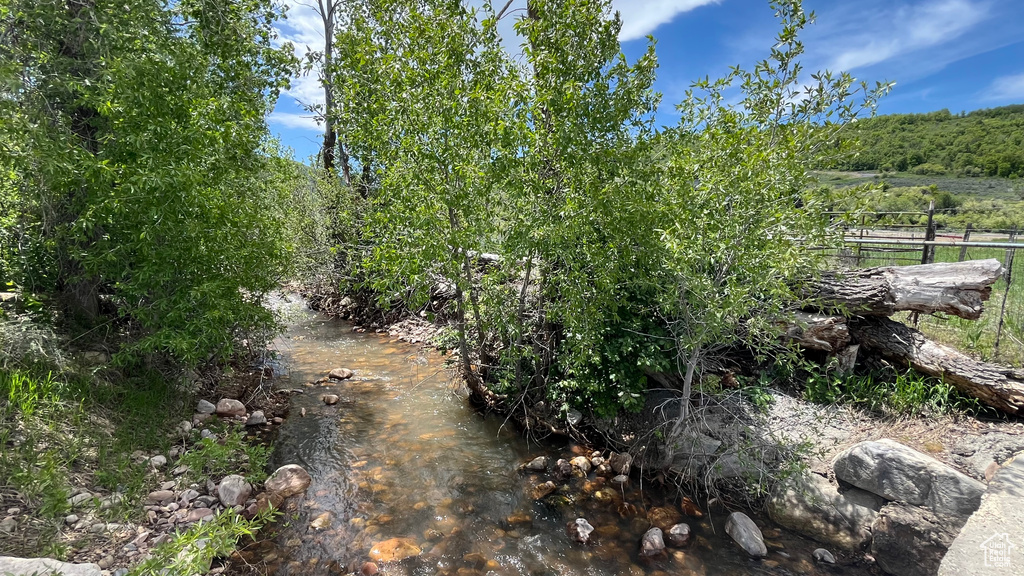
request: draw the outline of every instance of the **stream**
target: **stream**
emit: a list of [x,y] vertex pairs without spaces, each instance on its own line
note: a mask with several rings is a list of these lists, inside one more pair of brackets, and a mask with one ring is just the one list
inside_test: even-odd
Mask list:
[[[289,417],[279,429],[272,466],[294,463],[306,467],[313,479],[304,499],[294,499],[286,505],[275,534],[250,550],[249,557],[265,562],[271,575],[358,573],[364,562],[374,559],[382,574],[409,576],[739,575],[786,574],[868,574],[864,567],[818,566],[811,559],[811,551],[821,546],[770,526],[765,520],[750,514],[764,530],[770,552],[765,560],[752,560],[724,533],[725,511],[717,510],[700,518],[682,516],[678,494],[641,485],[635,472],[622,487],[591,474],[574,478],[541,500],[531,497],[535,486],[553,478],[549,474],[520,472],[520,465],[538,456],[567,459],[590,452],[577,445],[529,443],[499,416],[478,414],[454,388],[440,353],[394,340],[385,335],[358,333],[349,324],[298,308],[295,296],[288,297],[294,310],[288,332],[276,341],[275,388],[303,390],[292,397]],[[652,560],[640,557],[639,545],[652,513],[691,525],[691,543]],[[565,525],[582,516],[595,527],[594,543],[583,545],[570,540]],[[350,380],[324,385],[309,385],[336,367],[348,367],[356,373]],[[338,395],[337,404],[325,405],[323,394]]]

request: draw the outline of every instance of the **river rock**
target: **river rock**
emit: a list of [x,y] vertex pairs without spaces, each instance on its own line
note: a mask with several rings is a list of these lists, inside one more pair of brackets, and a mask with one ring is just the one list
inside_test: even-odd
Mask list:
[[87,503],[91,502],[94,498],[92,494],[88,492],[84,492],[71,496],[67,501],[68,505],[73,508],[81,507]]
[[582,413],[574,409],[568,410],[566,418],[567,422],[570,426],[576,426],[582,421],[583,417]]
[[666,531],[682,520],[682,515],[673,508],[667,507],[654,507],[649,510],[647,516],[649,522],[654,526]]
[[169,490],[157,490],[148,494],[147,499],[147,503],[154,504],[161,504],[174,499],[175,495],[173,491]]
[[696,518],[703,518],[704,513],[696,503],[689,497],[684,497],[680,504],[680,508],[683,514]]
[[360,576],[375,576],[379,573],[379,569],[375,563],[371,562],[365,562],[360,569]]
[[369,553],[370,558],[377,562],[397,562],[413,556],[418,556],[422,551],[414,539],[407,538],[393,538],[373,545]]
[[249,417],[245,423],[246,426],[255,426],[267,424],[267,420],[263,411],[259,410],[255,410]]
[[627,453],[612,453],[606,462],[615,474],[628,476],[629,474],[633,459],[631,455]]
[[202,520],[212,520],[215,512],[209,508],[203,507],[201,508],[190,509],[185,517],[185,522],[196,522]]
[[17,527],[17,519],[13,516],[6,516],[0,523],[0,532],[8,534],[12,534],[16,531]]
[[642,536],[640,554],[647,557],[656,556],[664,553],[666,548],[662,530],[656,527],[652,527]]
[[624,485],[628,483],[628,476],[620,474],[612,478],[611,481],[613,484],[620,485]]
[[557,480],[564,481],[571,477],[572,473],[572,466],[566,459],[560,459],[556,461],[554,468],[554,474]]
[[215,408],[215,412],[220,416],[244,416],[246,412],[246,409],[243,403],[235,399],[224,398],[218,402]]
[[30,558],[0,557],[0,574],[15,576],[25,576],[41,574],[62,574],[66,576],[101,576],[101,568],[96,564],[72,564],[46,558]]
[[817,548],[812,553],[812,557],[815,561],[819,563],[830,564],[836,564],[836,560],[833,554],[826,549],[822,548]]
[[967,517],[977,509],[985,489],[984,484],[965,475],[929,456],[891,440],[886,439],[858,443],[837,456],[833,464],[836,478],[890,500],[926,507],[940,514]]
[[216,406],[212,403],[204,399],[200,399],[197,404],[196,411],[199,414],[212,414],[216,412]]
[[339,396],[332,394],[326,394],[321,396],[321,400],[328,405],[333,405],[338,403],[340,399]]
[[584,518],[577,518],[577,519],[568,523],[566,529],[569,536],[573,541],[585,544],[590,542],[591,535],[594,531],[594,527]]
[[776,523],[817,541],[851,551],[862,550],[871,539],[871,526],[877,514],[874,510],[851,502],[824,477],[809,472],[796,475],[781,483],[767,500],[767,510],[770,518]]
[[527,463],[524,467],[528,470],[542,472],[546,470],[548,463],[547,457],[539,456]]
[[352,370],[345,368],[335,368],[329,372],[328,377],[329,379],[340,380],[345,380],[351,378],[355,374]]
[[581,470],[585,474],[589,473],[591,467],[591,463],[589,459],[583,456],[578,456],[571,459],[570,462],[571,465]]
[[674,547],[682,547],[690,542],[692,532],[690,526],[685,523],[678,523],[669,528],[664,534],[667,544]]
[[264,485],[267,491],[278,495],[282,498],[287,498],[302,493],[307,489],[311,482],[311,478],[308,472],[300,466],[295,464],[290,464],[278,468],[266,481]]
[[752,557],[761,558],[767,556],[767,548],[764,542],[762,533],[755,523],[745,514],[741,512],[733,512],[728,516],[725,526],[726,533],[745,551]]
[[233,474],[222,479],[217,489],[217,495],[222,505],[226,507],[233,507],[239,505],[244,505],[252,492],[252,487],[242,476]]
[[541,499],[555,491],[557,489],[557,485],[552,480],[544,483],[536,485],[533,489],[531,494],[533,499],[537,500]]
[[149,466],[155,469],[160,469],[164,467],[167,463],[167,458],[162,455],[156,455],[148,459]]
[[330,527],[330,512],[324,512],[319,515],[310,523],[310,527],[315,530],[322,530]]
[[895,576],[933,576],[938,572],[941,561],[958,533],[964,521],[958,517],[938,514],[927,509],[909,505],[904,503],[892,502],[881,509],[872,527],[873,536],[871,546],[871,553],[884,571]]

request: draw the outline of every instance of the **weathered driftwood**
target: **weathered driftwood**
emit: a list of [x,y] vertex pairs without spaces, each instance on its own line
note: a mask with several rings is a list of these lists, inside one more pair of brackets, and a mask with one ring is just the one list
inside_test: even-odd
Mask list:
[[942,378],[966,394],[976,397],[988,405],[1011,414],[1024,413],[1024,370],[982,362],[971,358],[950,347],[930,341],[920,332],[903,324],[884,318],[856,318],[849,321],[850,333],[863,347],[893,362],[912,367],[918,372]]
[[832,353],[842,350],[850,343],[850,334],[844,317],[831,315],[797,311],[792,319],[786,326],[786,338],[804,348]]
[[988,300],[992,286],[1003,273],[1002,265],[995,259],[949,263],[940,263],[895,267],[883,267],[826,274],[820,279],[809,284],[805,290],[810,299],[810,306],[819,310],[837,311],[845,314],[863,316],[889,316],[898,311],[914,311],[924,313],[941,312],[968,319],[977,319],[981,315],[984,301]]

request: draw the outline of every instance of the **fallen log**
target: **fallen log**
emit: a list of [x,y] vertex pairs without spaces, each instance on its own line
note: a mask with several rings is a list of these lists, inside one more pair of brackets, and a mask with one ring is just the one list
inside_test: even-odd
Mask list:
[[926,313],[941,312],[968,319],[979,319],[983,309],[983,302],[989,299],[992,286],[1003,274],[1003,266],[995,259],[949,263],[938,263],[912,266],[884,267],[828,273],[819,279],[808,283],[803,290],[808,301],[804,308],[847,315],[866,316],[889,316],[898,311],[912,311]]
[[863,347],[893,362],[908,366],[922,373],[941,378],[966,394],[977,398],[988,405],[1010,414],[1024,413],[1024,370],[978,361],[952,348],[929,340],[917,330],[886,318],[852,318],[849,322],[850,333]]
[[842,350],[850,343],[850,334],[844,317],[800,311],[796,311],[791,321],[786,324],[786,338],[804,348],[832,353]]

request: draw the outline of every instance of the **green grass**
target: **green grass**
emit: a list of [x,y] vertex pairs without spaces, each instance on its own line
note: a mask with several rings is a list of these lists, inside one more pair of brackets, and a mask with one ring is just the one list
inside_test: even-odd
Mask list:
[[93,376],[69,372],[58,373],[29,365],[0,370],[0,484],[33,513],[34,520],[24,546],[36,546],[40,549],[19,551],[36,553],[53,545],[64,515],[71,512],[67,502],[73,486],[97,487],[125,495],[122,503],[97,512],[106,521],[130,520],[142,514],[138,503],[150,488],[146,465],[131,460],[132,451],[165,452],[171,442],[164,433],[173,417],[177,388],[154,372],[112,383]]
[[[190,414],[191,399],[183,396],[180,387],[153,372],[142,371],[134,378],[118,378],[112,373],[103,378],[67,371],[60,375],[31,366],[0,369],[0,486],[6,494],[15,494],[19,505],[28,510],[32,522],[23,522],[18,539],[0,537],[0,551],[18,555],[44,555],[63,559],[70,547],[88,547],[89,540],[69,541],[63,534],[63,517],[72,511],[66,503],[73,486],[98,487],[125,495],[122,503],[104,510],[92,509],[101,521],[130,522],[142,519],[142,500],[157,481],[145,463],[132,460],[133,451],[166,454],[173,439],[167,436],[175,423]],[[211,522],[194,525],[154,551],[153,560],[137,565],[132,574],[156,574],[169,567],[186,574],[208,571],[211,558],[228,554],[239,537],[250,536],[273,517],[273,512],[264,513],[249,521],[228,510]],[[196,481],[242,472],[253,484],[265,480],[270,447],[248,443],[242,431],[213,420],[207,426],[220,433],[221,441],[206,439],[196,444],[175,463],[188,465],[191,470],[181,481]]]
[[853,404],[878,412],[905,415],[913,414],[958,413],[977,414],[985,410],[979,400],[962,395],[951,385],[939,379],[923,375],[914,371],[840,375],[834,372],[816,370],[809,373],[804,384],[804,397],[810,401],[824,404],[841,403]]
[[226,475],[243,471],[248,482],[257,484],[266,479],[270,448],[264,445],[248,443],[240,430],[227,431],[219,441],[208,438],[202,440],[178,460],[178,464],[186,465],[190,468],[185,477],[196,482],[206,478],[220,478]]
[[967,177],[918,175],[907,173],[888,173],[821,171],[815,173],[821,183],[840,188],[884,181],[895,187],[925,187],[934,185],[940,190],[946,191],[960,198],[972,197],[983,199],[1014,201],[1024,200],[1024,180],[1014,180],[992,177]]

